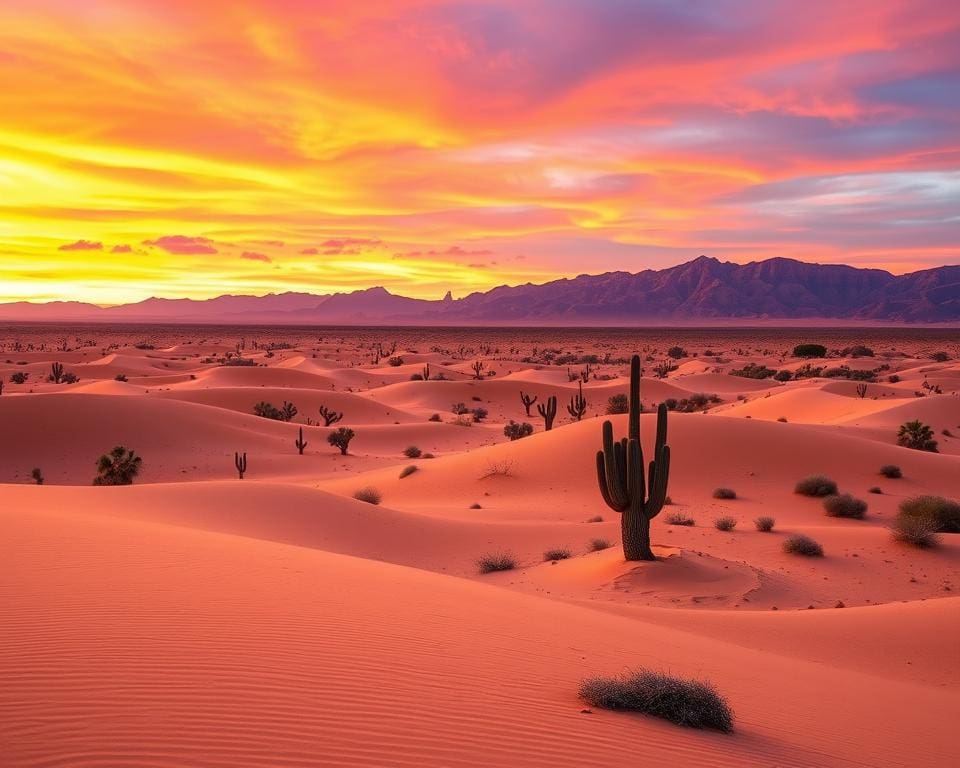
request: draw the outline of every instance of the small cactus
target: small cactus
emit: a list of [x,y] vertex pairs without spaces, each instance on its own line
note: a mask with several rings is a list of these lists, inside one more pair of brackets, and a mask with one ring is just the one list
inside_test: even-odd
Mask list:
[[474,362],[471,367],[474,372],[474,378],[479,380],[483,378],[482,373],[485,367],[484,362],[477,360],[479,361]]
[[342,419],[344,414],[340,411],[339,413],[332,409],[328,409],[326,406],[320,405],[319,410],[320,415],[324,420],[324,426],[328,427]]
[[524,406],[527,418],[532,415],[530,411],[531,406],[536,403],[538,398],[536,395],[530,396],[521,391],[520,394],[520,399]]
[[430,368],[429,364],[425,364],[423,368],[422,375],[423,380],[428,382],[430,375]]
[[53,383],[60,384],[64,375],[64,366],[60,362],[56,362],[51,365],[51,375],[50,379]]
[[867,391],[867,383],[859,383],[856,388],[856,392],[861,399],[865,398]]
[[582,391],[582,382],[578,385],[579,389],[579,393],[575,396],[571,397],[571,401],[567,406],[568,413],[579,422],[586,413],[587,404]]
[[240,481],[241,479],[242,481],[247,470],[247,455],[245,451],[242,455],[239,453],[235,453],[235,467],[238,472]]
[[299,429],[299,437],[295,440],[295,444],[299,452],[299,455],[303,455],[304,451],[308,444],[304,439],[303,434],[303,429],[301,426]]
[[556,396],[550,396],[546,403],[542,403],[537,406],[538,413],[543,417],[545,425],[545,431],[551,431],[557,410],[557,400]]

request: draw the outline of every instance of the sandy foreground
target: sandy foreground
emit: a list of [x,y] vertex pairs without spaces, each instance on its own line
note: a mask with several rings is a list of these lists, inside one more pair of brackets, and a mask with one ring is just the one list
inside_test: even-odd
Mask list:
[[[626,349],[603,349],[583,388],[588,413],[577,423],[566,411],[582,364],[546,365],[529,348],[441,347],[429,339],[396,348],[401,363],[375,362],[370,335],[296,338],[289,348],[254,339],[182,337],[151,345],[103,328],[92,344],[6,337],[0,357],[0,527],[0,766],[591,766],[648,762],[686,766],[956,766],[955,720],[960,709],[960,534],[944,534],[938,548],[923,551],[892,541],[888,527],[904,497],[929,493],[960,499],[960,367],[955,344],[946,363],[933,362],[927,349],[906,347],[869,358],[830,357],[826,365],[882,370],[861,398],[855,381],[817,377],[783,383],[729,375],[749,362],[796,371],[804,362],[744,339],[691,346],[664,379],[653,375],[667,348],[647,347],[642,395],[646,405],[703,392],[719,396],[706,412],[670,413],[671,503],[652,524],[657,563],[625,563],[619,549],[619,518],[599,497],[593,464],[608,398],[626,391]],[[734,735],[688,730],[650,717],[588,708],[576,695],[581,678],[642,667],[711,680],[737,713]],[[820,501],[793,493],[797,479],[821,472],[870,505],[865,520],[827,518]],[[144,465],[133,486],[93,487],[96,459],[117,444],[136,450]],[[898,425],[913,418],[934,427],[939,454],[896,446]],[[535,407],[527,418],[519,392],[559,399],[555,427],[547,433]],[[822,543],[826,557],[805,559],[782,552],[784,538],[802,532]],[[475,561],[497,551],[514,555],[518,568],[480,576]],[[260,401],[297,406],[290,423],[253,415]],[[343,425],[357,433],[345,457],[327,443],[327,433]],[[534,424],[534,435],[508,443],[502,429],[510,419]],[[69,385],[45,381],[55,361],[80,379]],[[488,411],[479,424],[451,413],[455,403]],[[758,533],[752,521],[763,514],[777,518],[774,532]],[[321,405],[345,414],[334,427],[322,427]],[[712,521],[727,514],[738,520],[734,531],[720,532]],[[378,506],[353,498],[368,486],[383,497]],[[246,477],[238,480],[233,453],[248,454]],[[695,526],[667,525],[672,512],[695,518]],[[545,563],[543,552],[569,549],[570,559]],[[884,463],[901,466],[902,479],[880,476]],[[712,498],[721,485],[737,491],[734,501]],[[301,456],[293,443],[301,427],[308,444]],[[652,442],[653,416],[643,416],[644,438]],[[593,552],[592,540],[606,539],[614,546]],[[625,416],[612,416],[618,434],[625,431]],[[222,365],[238,355],[253,366]],[[407,458],[408,445],[432,457]],[[431,379],[411,381],[429,364]]]

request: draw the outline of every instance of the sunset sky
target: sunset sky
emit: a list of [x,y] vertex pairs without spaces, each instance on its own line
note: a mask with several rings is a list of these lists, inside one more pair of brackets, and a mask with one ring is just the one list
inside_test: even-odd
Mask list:
[[660,268],[705,255],[741,262],[777,256],[888,269],[900,273],[960,261],[960,8],[955,0],[776,1],[509,0],[3,0],[0,4],[0,301],[70,299],[115,303],[147,298],[289,291],[331,292],[380,285],[407,295],[429,297],[590,272]]

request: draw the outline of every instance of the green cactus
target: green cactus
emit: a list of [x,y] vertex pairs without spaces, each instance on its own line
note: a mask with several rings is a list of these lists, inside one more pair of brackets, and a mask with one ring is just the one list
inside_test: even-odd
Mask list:
[[241,455],[240,453],[235,453],[235,466],[238,472],[240,481],[244,479],[244,475],[247,469],[247,455],[245,452]]
[[295,443],[300,455],[303,455],[304,451],[308,444],[304,439],[303,434],[303,430],[301,426],[299,429],[299,434],[298,438]]
[[545,426],[545,431],[551,431],[557,410],[557,400],[556,396],[550,396],[545,404],[542,403],[537,406],[538,413],[544,418]]
[[578,384],[579,391],[578,395],[571,397],[571,401],[567,406],[568,413],[579,422],[586,413],[587,402],[583,395],[582,388],[582,383]]
[[654,458],[649,462],[648,473],[645,481],[644,460],[640,436],[640,357],[635,355],[631,362],[631,369],[628,425],[628,437],[614,441],[612,422],[605,421],[602,428],[603,447],[596,455],[598,482],[602,496],[608,506],[621,514],[621,528],[623,552],[626,560],[656,560],[650,545],[650,522],[663,508],[666,496],[670,462],[670,447],[666,444],[667,430],[667,408],[663,403],[658,406]]

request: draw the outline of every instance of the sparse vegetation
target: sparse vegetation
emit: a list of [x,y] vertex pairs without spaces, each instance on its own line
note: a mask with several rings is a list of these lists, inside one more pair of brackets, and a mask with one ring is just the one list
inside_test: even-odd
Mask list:
[[610,541],[604,538],[595,538],[591,540],[590,545],[591,551],[601,551],[610,548],[612,545]]
[[897,479],[902,477],[902,471],[900,467],[896,465],[888,464],[880,467],[879,472],[884,477],[891,479]]
[[609,397],[606,409],[606,413],[609,415],[625,414],[629,412],[629,401],[627,395],[622,393],[620,394],[616,394]]
[[793,352],[793,357],[806,358],[824,358],[827,354],[827,350],[825,346],[813,343],[806,343],[795,346]]
[[485,574],[493,572],[513,570],[516,566],[516,560],[510,553],[496,553],[482,556],[478,559],[477,564],[478,570],[480,574]]
[[327,439],[329,444],[339,449],[342,455],[347,455],[349,444],[351,440],[355,437],[355,433],[351,428],[341,427],[329,432]]
[[867,502],[856,498],[846,492],[845,494],[827,496],[822,503],[828,516],[858,519],[863,519],[867,510]]
[[733,500],[737,498],[737,494],[733,489],[725,487],[718,487],[713,492],[713,498],[720,500]]
[[37,485],[43,485],[45,480],[43,476],[41,468],[34,468],[31,473],[31,477]]
[[704,681],[688,680],[649,670],[641,670],[616,677],[595,677],[586,679],[580,684],[579,694],[590,705],[607,709],[634,711],[665,719],[678,725],[702,729],[714,729],[727,733],[733,732],[734,715],[729,705],[710,683]]
[[719,530],[725,532],[731,531],[737,526],[737,521],[735,518],[728,516],[724,516],[714,520],[714,527]]
[[101,456],[97,463],[97,475],[92,483],[97,486],[107,486],[130,485],[139,473],[143,460],[132,451],[117,445],[110,453]]
[[402,469],[399,475],[399,479],[403,479],[409,476],[418,471],[418,467],[415,465],[408,465]]
[[543,553],[543,557],[544,561],[557,561],[567,559],[572,556],[570,551],[565,548],[555,548],[547,550]]
[[521,423],[517,423],[512,420],[503,428],[504,435],[511,441],[514,441],[530,435],[534,432],[531,424],[525,422]]
[[667,516],[666,521],[667,525],[682,526],[695,526],[695,519],[680,512],[675,512]]
[[826,476],[820,475],[813,475],[802,479],[796,485],[794,489],[795,493],[810,497],[823,497],[837,494],[838,490],[836,482]]
[[413,459],[421,457],[422,453],[421,449],[415,445],[411,445],[404,449],[403,454],[407,457]]
[[943,497],[932,495],[922,495],[903,500],[899,507],[901,517],[912,518],[928,522],[936,533],[960,533],[960,503]]
[[939,545],[939,537],[935,525],[928,519],[899,514],[889,527],[894,540],[920,548],[931,548]]
[[932,452],[938,452],[937,441],[933,439],[934,433],[933,429],[918,420],[912,420],[901,425],[898,432],[897,441],[898,445],[916,450]]
[[355,491],[353,495],[354,499],[374,505],[379,505],[382,500],[382,495],[379,490],[371,486],[366,486]]
[[823,550],[820,544],[810,537],[803,534],[795,534],[788,537],[783,543],[783,549],[786,553],[812,557],[819,557],[823,556]]
[[755,525],[757,530],[761,532],[770,532],[774,529],[775,523],[775,518],[768,516],[760,516],[754,520]]

